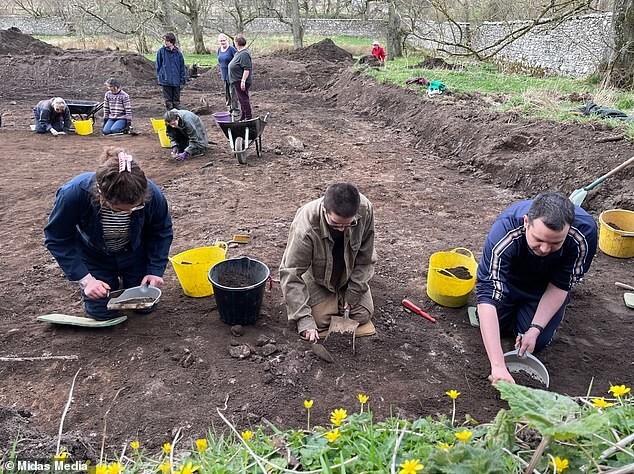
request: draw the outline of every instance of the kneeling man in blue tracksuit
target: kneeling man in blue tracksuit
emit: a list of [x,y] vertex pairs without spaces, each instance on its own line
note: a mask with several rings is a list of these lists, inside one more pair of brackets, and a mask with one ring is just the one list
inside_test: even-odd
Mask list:
[[494,383],[500,380],[515,382],[505,365],[499,330],[514,332],[520,354],[538,352],[550,343],[563,318],[572,286],[580,280],[590,267],[597,245],[597,227],[593,218],[561,193],[547,192],[539,195],[533,200],[522,201],[511,205],[498,216],[487,237],[477,272],[477,292],[478,312],[482,337],[491,366],[490,382]]

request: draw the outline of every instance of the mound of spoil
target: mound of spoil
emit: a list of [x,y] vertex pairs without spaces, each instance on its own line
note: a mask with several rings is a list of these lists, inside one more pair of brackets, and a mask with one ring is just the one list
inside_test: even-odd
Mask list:
[[19,29],[13,27],[6,30],[0,30],[0,43],[2,47],[0,54],[5,55],[18,55],[22,56],[27,55],[60,55],[64,53],[63,49],[51,45],[34,38],[27,34],[22,33]]
[[[97,51],[69,50],[60,55],[35,55],[15,57],[7,56],[0,56],[0,79],[4,91],[11,91],[14,99],[20,99],[22,95],[30,97],[40,91],[54,91],[56,95],[81,99],[100,100],[103,96],[103,81],[109,77],[116,77],[121,80],[124,90],[130,86],[146,86],[157,82],[153,63],[139,54],[113,51]],[[46,92],[43,97],[49,97],[51,93]]]
[[324,60],[331,62],[352,62],[352,54],[336,45],[331,39],[327,38],[319,42],[306,47],[294,50],[288,53],[283,54],[291,60],[300,61]]

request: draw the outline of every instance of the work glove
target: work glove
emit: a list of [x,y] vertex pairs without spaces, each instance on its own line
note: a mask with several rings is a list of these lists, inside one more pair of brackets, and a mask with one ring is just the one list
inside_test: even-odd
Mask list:
[[53,136],[55,136],[59,135],[59,133],[56,129],[52,128],[51,127],[50,132]]
[[172,151],[171,153],[174,157],[178,155],[180,151],[178,146],[174,146],[172,147]]
[[179,154],[175,157],[177,161],[182,161],[186,159],[190,156],[189,153],[190,152],[185,151]]

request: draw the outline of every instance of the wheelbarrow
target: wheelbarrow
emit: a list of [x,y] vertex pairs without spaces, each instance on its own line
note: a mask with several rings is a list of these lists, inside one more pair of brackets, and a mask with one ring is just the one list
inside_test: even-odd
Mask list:
[[222,112],[213,114],[216,123],[222,131],[228,140],[232,153],[236,155],[240,164],[247,164],[247,149],[255,142],[256,152],[257,156],[260,157],[262,153],[261,135],[266,125],[269,114],[268,112],[263,116],[252,119],[240,121],[231,121],[230,113]]
[[80,120],[88,120],[89,118],[95,121],[95,114],[103,108],[105,102],[98,102],[79,100],[66,100],[66,103],[69,109],[70,114],[73,115],[78,116]]

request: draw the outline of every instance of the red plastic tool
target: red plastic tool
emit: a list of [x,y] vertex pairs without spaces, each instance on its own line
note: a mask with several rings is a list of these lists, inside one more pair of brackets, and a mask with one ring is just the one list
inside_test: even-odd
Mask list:
[[402,301],[402,305],[413,312],[419,315],[432,322],[432,323],[436,323],[436,319],[431,316],[409,300],[407,299],[403,299]]

